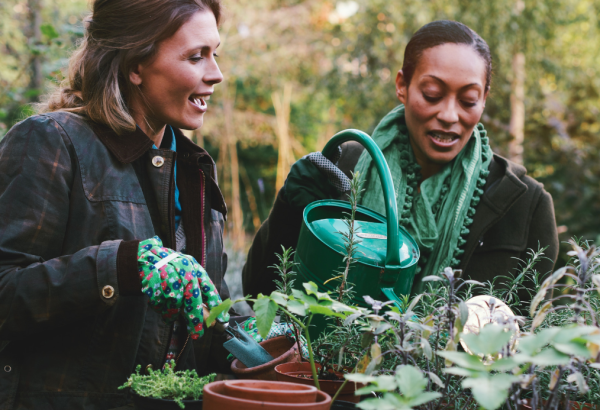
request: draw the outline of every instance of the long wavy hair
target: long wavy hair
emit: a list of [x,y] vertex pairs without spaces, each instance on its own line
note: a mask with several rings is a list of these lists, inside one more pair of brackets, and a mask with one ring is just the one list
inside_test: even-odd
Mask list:
[[133,95],[140,92],[138,87],[129,82],[129,74],[134,67],[152,58],[157,53],[157,44],[171,36],[198,11],[213,11],[218,25],[221,17],[221,0],[94,0],[91,13],[84,21],[85,29],[84,38],[69,60],[68,75],[55,92],[49,95],[38,107],[38,112],[67,111],[85,115],[91,120],[108,126],[120,135],[136,130],[136,123],[129,110],[129,104]]

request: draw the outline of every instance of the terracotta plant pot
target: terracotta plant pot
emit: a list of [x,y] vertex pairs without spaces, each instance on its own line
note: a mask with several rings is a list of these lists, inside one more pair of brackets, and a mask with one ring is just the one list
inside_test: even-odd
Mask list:
[[[181,410],[178,404],[173,400],[162,399],[140,396],[134,392],[132,395],[134,405],[136,409],[143,410]],[[185,410],[203,410],[203,399],[199,400],[182,400],[185,406]]]
[[[280,364],[275,369],[278,381],[288,382],[314,386],[314,382],[312,378],[312,373],[310,363],[306,362],[300,363],[296,362]],[[348,382],[338,397],[339,400],[355,403],[360,402],[360,396],[355,396],[354,393],[357,389],[366,386],[362,383],[358,383]],[[323,380],[319,379],[319,383],[321,390],[333,397],[342,384],[344,380],[338,381]],[[339,372],[335,372],[337,376],[343,379],[343,374]],[[320,370],[321,366],[317,364],[317,370]]]
[[[331,405],[331,397],[327,394],[321,391],[316,391],[316,397],[313,402],[305,403],[291,403],[288,398],[284,398],[286,389],[293,394],[297,394],[299,390],[294,388],[290,388],[289,383],[285,383],[270,381],[264,381],[265,385],[260,388],[261,392],[253,392],[252,395],[258,399],[255,400],[236,397],[229,395],[231,385],[227,387],[225,381],[210,383],[204,386],[203,393],[203,410],[226,410],[233,409],[256,410],[284,410],[288,409],[307,410],[329,410]],[[278,402],[274,400],[288,400],[284,402]],[[270,388],[266,388],[268,384]]]
[[260,380],[228,380],[224,382],[225,387],[224,391],[227,396],[258,401],[266,401],[282,403],[315,403],[317,396],[317,389],[313,386],[309,386],[292,383],[280,383],[274,384],[273,382]]
[[300,360],[300,356],[298,352],[297,344],[291,341],[285,336],[281,336],[258,343],[275,359],[262,365],[250,368],[246,367],[243,363],[236,359],[231,363],[231,369],[238,379],[246,379],[269,380],[276,381],[277,379],[274,368],[278,365],[289,362],[296,362]]

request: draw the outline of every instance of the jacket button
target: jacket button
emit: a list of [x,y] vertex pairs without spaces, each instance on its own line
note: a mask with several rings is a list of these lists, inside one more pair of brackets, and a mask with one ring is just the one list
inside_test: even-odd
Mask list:
[[152,163],[155,167],[159,168],[163,166],[165,161],[164,162],[164,158],[160,156],[156,156],[152,158]]
[[112,298],[114,295],[114,289],[112,286],[108,285],[104,287],[103,286],[102,293],[103,297],[107,298],[108,299]]
[[8,373],[11,372],[12,369],[11,366],[7,365],[5,366],[4,367],[4,371]]

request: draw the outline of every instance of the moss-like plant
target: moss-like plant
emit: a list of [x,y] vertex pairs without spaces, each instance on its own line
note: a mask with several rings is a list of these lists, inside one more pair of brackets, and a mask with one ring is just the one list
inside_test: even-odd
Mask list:
[[171,360],[171,365],[167,364],[163,370],[155,371],[148,369],[148,374],[144,375],[140,374],[141,366],[137,365],[136,370],[119,389],[131,388],[137,394],[144,397],[173,400],[178,404],[181,409],[186,408],[182,400],[197,400],[201,398],[203,393],[203,386],[214,381],[216,375],[214,373],[200,378],[194,370],[174,371],[175,362]]

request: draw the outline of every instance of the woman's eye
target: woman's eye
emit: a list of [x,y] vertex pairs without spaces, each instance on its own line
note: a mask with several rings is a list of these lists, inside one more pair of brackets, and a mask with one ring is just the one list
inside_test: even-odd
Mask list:
[[473,107],[477,105],[477,102],[466,101],[462,101],[462,104],[467,107]]
[[423,94],[423,96],[426,101],[434,103],[435,102],[439,101],[441,97],[426,95],[428,94]]
[[197,55],[190,57],[189,60],[195,63],[196,63],[203,59],[204,57]]
[[213,56],[216,58],[220,57],[219,56],[218,54],[214,53],[213,52]]

